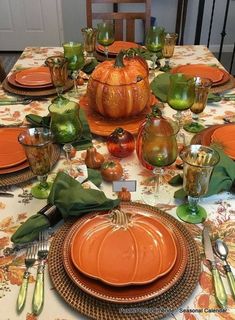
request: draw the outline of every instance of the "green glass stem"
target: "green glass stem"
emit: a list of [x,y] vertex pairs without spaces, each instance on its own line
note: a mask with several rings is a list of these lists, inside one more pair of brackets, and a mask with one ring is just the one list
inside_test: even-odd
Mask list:
[[157,58],[157,56],[155,52],[152,57],[152,68],[153,72],[154,72],[156,64]]
[[42,175],[44,176],[39,176],[37,177],[39,182],[40,182],[40,187],[43,189],[47,189],[49,186],[47,182],[47,175]]
[[160,168],[158,167],[153,169],[153,172],[155,176],[154,183],[154,201],[155,205],[160,201],[158,201],[159,199],[159,193],[160,185],[162,177],[163,172],[164,172],[163,168]]
[[56,86],[56,91],[58,98],[62,98],[61,97],[63,93],[63,86]]
[[68,174],[72,177],[74,176],[75,170],[76,169],[73,169],[72,161],[71,161],[70,157],[70,153],[72,149],[72,144],[68,143],[66,143],[63,147],[64,152],[65,150],[67,165],[67,170],[66,170]]
[[197,207],[199,199],[198,197],[193,197],[188,195],[189,210],[192,215],[196,215],[198,212],[198,205]]
[[192,113],[192,118],[193,122],[195,122],[199,121],[199,117],[198,114]]
[[108,46],[104,46],[104,53],[106,57],[107,60],[108,58]]
[[192,113],[192,122],[188,123],[187,122],[184,126],[184,129],[189,132],[196,133],[200,132],[201,131],[205,128],[201,123],[200,125],[199,118],[198,114]]
[[77,93],[77,79],[79,72],[79,70],[74,70],[72,73],[72,77],[74,85],[73,87],[73,91],[76,95]]

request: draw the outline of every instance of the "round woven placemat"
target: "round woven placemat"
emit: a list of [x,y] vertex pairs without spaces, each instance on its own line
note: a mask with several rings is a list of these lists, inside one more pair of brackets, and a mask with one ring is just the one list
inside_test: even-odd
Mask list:
[[[156,208],[156,210],[168,219],[178,227],[182,233],[188,245],[188,249],[189,255],[186,269],[181,279],[169,290],[161,295],[149,300],[137,303],[126,304],[109,302],[98,299],[84,292],[74,284],[67,274],[63,266],[62,256],[63,244],[65,237],[75,221],[75,219],[68,220],[57,232],[52,242],[48,258],[49,272],[51,279],[56,290],[67,303],[76,310],[92,319],[102,319],[111,320],[115,319],[138,320],[152,320],[161,319],[169,313],[175,310],[189,298],[198,282],[201,266],[200,257],[197,245],[192,236],[183,224],[168,214]],[[150,206],[135,203],[138,206]]]
[[[34,173],[31,170],[29,166],[27,168],[14,172],[0,175],[0,187],[14,185],[24,182],[25,182],[36,177]],[[60,146],[53,144],[53,148],[51,158],[52,163],[52,167],[56,164],[59,158],[60,154]]]
[[216,86],[212,87],[210,90],[211,93],[218,93],[231,89],[235,87],[235,78],[231,75],[230,74],[230,79],[226,83]]

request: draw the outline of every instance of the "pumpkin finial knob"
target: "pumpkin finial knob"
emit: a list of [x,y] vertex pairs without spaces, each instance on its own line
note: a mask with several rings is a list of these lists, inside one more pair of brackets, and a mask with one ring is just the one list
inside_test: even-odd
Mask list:
[[121,228],[119,227],[127,228],[130,222],[130,215],[129,215],[125,212],[121,210],[117,209],[116,209],[111,212],[111,220],[115,227]]

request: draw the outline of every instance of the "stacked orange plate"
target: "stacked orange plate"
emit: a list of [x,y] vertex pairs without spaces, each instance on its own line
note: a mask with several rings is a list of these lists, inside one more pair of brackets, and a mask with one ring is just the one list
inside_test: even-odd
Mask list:
[[21,128],[0,128],[0,175],[3,174],[15,172],[23,169],[28,167],[29,166],[23,147],[19,144],[18,139],[18,135],[25,129]]
[[229,81],[230,77],[229,73],[224,70],[214,66],[211,66],[203,64],[185,64],[187,65],[183,65],[172,68],[171,73],[181,73],[195,77],[198,77],[207,78],[211,80],[213,84],[212,86],[218,86],[223,84]]

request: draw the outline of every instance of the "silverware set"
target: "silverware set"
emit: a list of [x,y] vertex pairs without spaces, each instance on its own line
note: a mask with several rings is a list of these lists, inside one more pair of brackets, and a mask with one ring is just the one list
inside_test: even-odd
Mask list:
[[204,227],[203,232],[203,241],[206,260],[210,261],[211,267],[211,271],[212,275],[216,301],[218,306],[222,308],[226,308],[227,304],[227,297],[221,277],[216,265],[215,257],[214,252],[224,263],[224,269],[226,272],[230,287],[233,298],[235,299],[235,279],[230,267],[227,262],[228,249],[226,245],[222,240],[218,239],[216,240],[214,248],[213,248],[210,237],[209,232],[207,227]]
[[25,263],[26,269],[24,273],[22,283],[19,292],[17,302],[17,311],[20,312],[23,310],[26,301],[28,285],[30,274],[30,269],[37,260],[38,262],[38,266],[37,270],[36,281],[33,295],[32,306],[33,313],[36,315],[40,314],[42,310],[44,301],[44,273],[47,256],[49,252],[49,244],[48,240],[49,236],[49,232],[46,230],[39,233],[39,241],[35,243],[31,244],[27,247],[26,252]]

